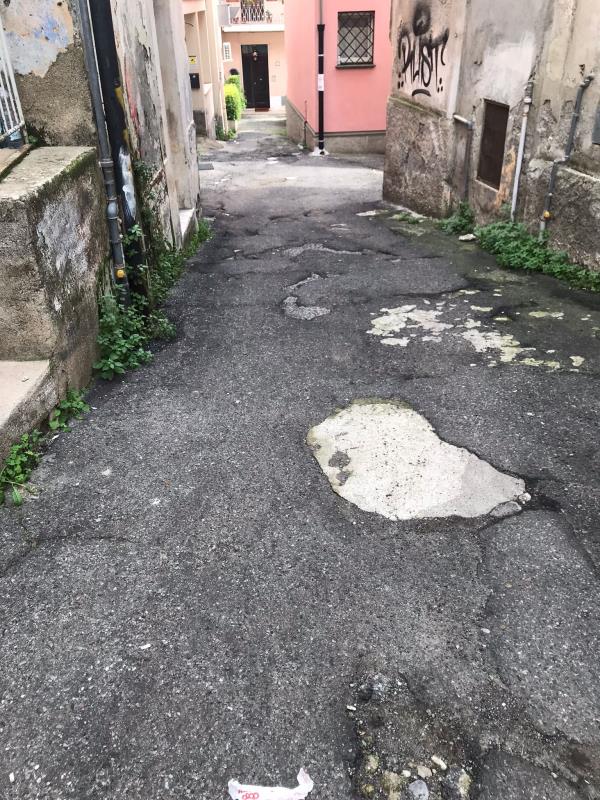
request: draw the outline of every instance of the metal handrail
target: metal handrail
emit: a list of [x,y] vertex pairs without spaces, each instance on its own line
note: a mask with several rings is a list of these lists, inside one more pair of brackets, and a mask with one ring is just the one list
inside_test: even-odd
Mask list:
[[241,0],[241,7],[237,16],[232,21],[233,24],[264,23],[273,23],[273,13],[265,8],[264,0]]
[[19,132],[23,129],[25,124],[21,105],[17,90],[14,74],[8,51],[7,43],[2,24],[0,20],[0,144],[5,140],[13,138],[15,133]]

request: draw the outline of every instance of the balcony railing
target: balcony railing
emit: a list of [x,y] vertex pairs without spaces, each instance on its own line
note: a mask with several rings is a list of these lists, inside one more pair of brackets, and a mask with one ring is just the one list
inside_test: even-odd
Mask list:
[[231,14],[231,24],[276,24],[280,25],[284,23],[284,16],[281,2],[265,2],[265,0],[242,0],[240,6],[236,9],[237,13],[235,15]]
[[0,20],[0,146],[6,146],[8,142],[22,143],[21,133],[24,126],[24,121],[20,101],[18,95],[12,67],[9,56],[6,39],[2,25]]

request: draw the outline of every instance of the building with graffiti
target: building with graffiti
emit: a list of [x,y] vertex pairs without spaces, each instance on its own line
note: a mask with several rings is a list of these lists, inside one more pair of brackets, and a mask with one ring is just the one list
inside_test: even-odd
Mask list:
[[[330,152],[383,151],[385,145],[386,111],[392,55],[389,33],[389,0],[376,0],[367,4],[360,0],[334,0],[320,4],[313,0],[287,0],[285,5],[286,21],[286,49],[289,68],[287,99],[288,136],[312,149],[319,145],[319,133],[323,137],[324,147]],[[323,57],[319,64],[319,51]]]
[[[0,409],[6,436],[34,427],[69,389],[86,385],[97,353],[98,297],[102,284],[127,283],[128,278],[121,235],[144,222],[142,212],[146,208],[166,242],[178,247],[196,227],[199,194],[196,143],[185,43],[182,0],[40,0],[5,0],[0,6],[0,283],[0,378],[15,406]],[[0,455],[9,439],[0,439]]]
[[526,3],[510,0],[502,4],[468,3],[464,0],[394,0],[392,8],[392,36],[394,51],[391,94],[388,105],[388,131],[384,190],[387,197],[429,215],[444,216],[461,201],[468,201],[480,222],[507,214],[548,231],[553,241],[577,262],[600,269],[597,229],[600,222],[600,80],[596,77],[600,64],[600,6],[593,0],[559,3],[543,0]]

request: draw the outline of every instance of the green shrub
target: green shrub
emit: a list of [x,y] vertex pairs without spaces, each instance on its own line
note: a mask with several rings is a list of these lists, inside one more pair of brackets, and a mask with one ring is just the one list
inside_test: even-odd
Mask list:
[[240,75],[231,75],[225,82],[226,86],[228,84],[236,86],[240,94],[242,105],[242,109],[246,109],[247,105],[246,97],[241,85],[241,80]]
[[227,82],[224,87],[226,112],[228,120],[233,121],[241,119],[243,109],[243,105],[241,91],[235,83]]
[[546,239],[541,240],[529,233],[523,223],[497,222],[474,229],[480,246],[495,255],[499,264],[507,268],[537,271],[561,279],[573,287],[600,292],[600,273],[593,272],[570,262],[565,252],[553,250]]
[[440,226],[443,231],[450,234],[464,235],[473,232],[475,224],[475,219],[474,214],[467,202],[460,202],[456,211],[449,217],[441,222]]

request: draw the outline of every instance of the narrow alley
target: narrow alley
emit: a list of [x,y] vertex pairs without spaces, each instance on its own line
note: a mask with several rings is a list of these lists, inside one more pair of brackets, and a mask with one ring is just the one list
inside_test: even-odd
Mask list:
[[314,779],[313,800],[359,797],[401,799],[409,782],[426,780],[429,798],[572,800],[600,797],[599,581],[598,394],[600,299],[543,276],[503,270],[474,244],[448,237],[436,226],[382,202],[382,166],[378,156],[352,159],[308,155],[285,138],[282,120],[273,115],[246,114],[238,140],[201,156],[203,212],[215,234],[192,260],[168,303],[178,339],[157,349],[154,362],[111,384],[98,382],[87,397],[93,411],[66,436],[57,437],[31,480],[40,492],[20,508],[0,507],[0,666],[4,687],[0,700],[0,796],[17,800],[105,798],[213,800],[226,797],[228,780],[293,787],[300,766]]

